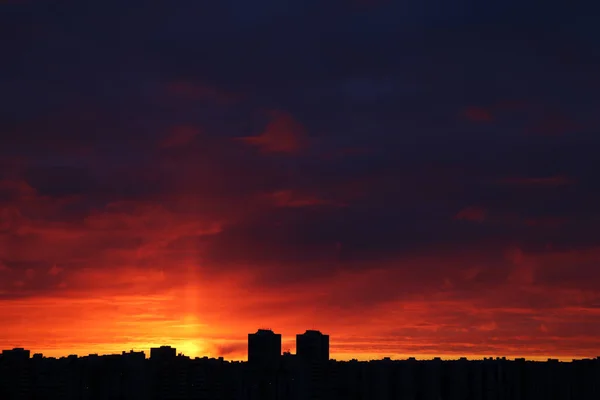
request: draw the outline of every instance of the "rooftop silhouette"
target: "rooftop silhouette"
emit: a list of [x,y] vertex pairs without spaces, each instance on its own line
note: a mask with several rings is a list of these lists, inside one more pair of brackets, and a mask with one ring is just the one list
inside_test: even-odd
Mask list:
[[470,361],[465,358],[447,361],[436,358],[432,360],[393,360],[389,358],[369,361],[338,361],[329,359],[329,336],[312,329],[296,336],[296,354],[281,353],[281,335],[269,330],[260,329],[248,335],[248,362],[227,361],[222,358],[192,358],[177,353],[175,348],[168,346],[152,348],[148,359],[144,352],[132,351],[109,355],[70,356],[58,358],[48,358],[21,348],[3,350],[0,356],[0,400],[55,399],[211,399],[252,400],[348,399],[383,400],[391,399],[430,400],[522,400],[555,399],[592,400],[600,398],[600,357],[566,362],[550,359],[546,362],[528,361],[524,359],[488,358]]

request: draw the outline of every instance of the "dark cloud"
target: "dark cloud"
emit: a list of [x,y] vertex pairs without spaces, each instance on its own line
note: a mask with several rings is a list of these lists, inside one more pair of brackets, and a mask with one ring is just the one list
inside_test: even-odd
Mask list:
[[304,127],[296,121],[290,115],[279,112],[275,112],[271,120],[267,125],[263,133],[257,136],[246,137],[238,139],[248,144],[259,147],[263,152],[280,153],[296,153],[304,149],[307,141],[306,134]]
[[[339,312],[351,326],[353,309],[392,317],[384,307],[395,302],[420,304],[420,327],[404,327],[405,335],[420,334],[439,322],[434,342],[462,351],[468,348],[457,333],[499,349],[510,341],[490,336],[517,337],[523,329],[541,335],[578,335],[599,325],[571,319],[565,310],[575,306],[594,311],[598,300],[597,256],[600,190],[598,171],[600,63],[595,3],[561,6],[555,1],[506,1],[449,3],[374,1],[248,1],[195,2],[175,7],[163,2],[107,1],[91,6],[74,1],[50,2],[32,0],[1,5],[0,42],[4,50],[0,72],[0,295],[3,300],[95,293],[151,293],[210,278],[232,291],[262,295],[270,308],[251,314],[263,318],[279,306],[294,307],[302,290],[331,307],[321,322]],[[256,303],[242,306],[226,298],[228,311],[249,313]],[[214,346],[216,354],[239,354],[237,343]],[[425,300],[446,302],[447,319]],[[560,310],[556,321],[541,312],[551,308]],[[485,315],[477,315],[468,304],[480,304]],[[422,342],[414,347],[424,351],[433,346]],[[461,306],[453,315],[448,302]],[[527,313],[512,315],[510,307]]]
[[247,343],[226,343],[228,344],[216,345],[216,354],[222,357],[226,357],[233,355],[237,355],[247,350]]

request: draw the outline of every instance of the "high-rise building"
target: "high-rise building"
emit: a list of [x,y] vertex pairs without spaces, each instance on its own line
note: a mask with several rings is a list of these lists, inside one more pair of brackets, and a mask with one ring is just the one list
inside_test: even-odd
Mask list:
[[302,366],[302,378],[304,382],[304,398],[314,400],[318,400],[331,398],[331,394],[328,389],[332,389],[328,377],[329,343],[329,336],[315,330],[308,330],[303,334],[296,335],[296,354]]
[[30,351],[22,348],[17,348],[10,350],[3,350],[0,359],[0,399],[23,399],[28,398],[31,393],[32,381],[30,358]]
[[259,364],[270,365],[277,364],[281,356],[282,343],[281,334],[276,334],[271,330],[259,329],[256,333],[248,334],[248,361],[252,364]]
[[274,400],[278,398],[279,386],[279,370],[281,358],[281,334],[276,334],[271,330],[259,329],[255,334],[248,334],[248,356],[249,372],[251,376],[251,383],[248,389],[249,400]]
[[150,359],[154,361],[163,361],[175,359],[176,355],[176,348],[169,346],[162,346],[158,348],[150,348]]
[[329,335],[323,335],[320,331],[312,330],[308,330],[303,334],[296,334],[296,354],[301,358],[307,361],[314,362],[318,361],[323,362],[329,360]]

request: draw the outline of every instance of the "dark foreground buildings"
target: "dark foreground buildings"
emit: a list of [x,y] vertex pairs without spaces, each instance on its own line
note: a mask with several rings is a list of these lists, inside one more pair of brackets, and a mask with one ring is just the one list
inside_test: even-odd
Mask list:
[[513,361],[502,358],[469,361],[465,359],[446,361],[438,359],[423,361],[412,359],[398,361],[387,359],[366,362],[329,360],[329,337],[317,331],[308,331],[297,336],[297,354],[281,353],[281,336],[269,330],[260,330],[248,337],[249,362],[228,362],[220,358],[191,358],[176,354],[176,349],[166,346],[152,349],[148,360],[143,352],[124,352],[120,355],[50,358],[21,349],[5,350],[0,356],[0,400],[27,400],[31,399],[58,400],[88,399],[93,400],[146,399],[251,400],[291,399],[380,400],[386,399],[432,400],[600,400],[600,358],[561,362],[554,360],[535,362],[518,359]]

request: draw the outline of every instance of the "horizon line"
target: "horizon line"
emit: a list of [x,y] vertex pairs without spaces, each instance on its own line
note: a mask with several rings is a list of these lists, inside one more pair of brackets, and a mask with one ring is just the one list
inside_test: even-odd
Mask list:
[[[413,360],[418,361],[458,361],[462,360],[473,361],[498,360],[513,361],[546,362],[569,362],[585,360],[595,360],[600,359],[600,355],[583,357],[581,356],[517,356],[476,354],[458,355],[437,355],[424,353],[426,354],[411,355],[407,354],[383,355],[379,358],[368,358],[359,356],[351,358],[337,358],[331,357],[329,361],[347,362],[356,361],[360,362],[379,361],[409,361]],[[92,353],[84,354],[72,353],[59,356],[47,356],[42,352],[34,352],[30,349],[23,347],[15,347],[7,349],[2,349],[0,354],[7,351],[22,350],[30,352],[30,359],[35,355],[40,355],[44,358],[57,359],[61,359],[75,356],[79,358],[94,356],[120,356],[135,353],[143,353],[146,359],[150,359],[148,352],[154,348],[166,347],[175,349],[176,353],[176,357],[185,357],[191,360],[196,359],[221,359],[228,362],[248,362],[247,357],[241,358],[236,357],[228,359],[223,355],[216,355],[210,354],[191,356],[181,352],[177,352],[177,348],[170,345],[161,345],[156,347],[142,348],[132,348],[118,352],[106,353]],[[298,355],[289,351],[282,351],[281,355]]]

